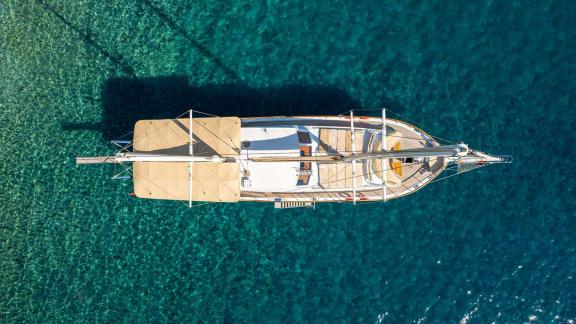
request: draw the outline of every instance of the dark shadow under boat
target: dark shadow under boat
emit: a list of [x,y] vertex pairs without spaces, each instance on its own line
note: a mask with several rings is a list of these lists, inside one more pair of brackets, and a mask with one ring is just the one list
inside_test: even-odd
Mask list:
[[244,117],[284,115],[288,116],[307,115],[334,115],[353,108],[360,108],[359,103],[343,90],[334,86],[295,84],[274,87],[254,88],[239,84],[210,85],[198,87],[191,85],[191,80],[184,76],[170,76],[168,77],[140,78],[113,78],[106,81],[102,88],[101,98],[103,113],[101,122],[72,121],[61,124],[64,130],[90,130],[101,131],[104,140],[108,141],[119,137],[132,130],[136,121],[146,119],[162,119],[173,118],[192,108],[219,116],[240,116]]

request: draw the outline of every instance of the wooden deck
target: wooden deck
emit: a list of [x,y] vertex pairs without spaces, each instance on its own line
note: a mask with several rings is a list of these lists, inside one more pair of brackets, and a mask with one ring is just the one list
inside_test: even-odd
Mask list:
[[[350,162],[341,162],[328,164],[319,164],[319,173],[320,185],[317,189],[305,192],[272,192],[266,193],[245,191],[241,193],[240,201],[313,201],[317,202],[346,201],[355,200],[352,196],[352,167]],[[429,161],[428,165],[414,161],[410,163],[396,159],[389,159],[385,161],[385,169],[395,174],[399,181],[393,184],[387,183],[387,198],[392,199],[404,196],[422,188],[444,170],[445,162],[443,158],[434,158]],[[351,153],[351,130],[342,128],[350,125],[350,119],[343,117],[333,117],[333,119],[327,119],[320,124],[316,119],[315,124],[322,128],[319,135],[319,154],[334,153],[334,154]],[[392,119],[387,119],[390,133],[398,137],[394,149],[408,149],[439,145],[432,137],[411,125]],[[373,163],[380,160],[357,160],[356,165],[357,201],[376,201],[385,199],[381,185],[364,186],[360,185],[363,179],[369,179],[380,172],[374,170]],[[371,118],[361,117],[356,125],[355,139],[357,151],[367,153],[379,148],[371,147],[366,130],[381,130],[381,120],[377,118]],[[310,124],[306,117],[300,117],[302,124]],[[243,127],[249,126],[250,121],[245,123],[243,119]]]

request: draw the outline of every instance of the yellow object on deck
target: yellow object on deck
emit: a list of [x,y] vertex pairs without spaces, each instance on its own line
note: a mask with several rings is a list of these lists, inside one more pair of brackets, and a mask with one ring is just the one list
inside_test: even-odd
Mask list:
[[394,172],[395,173],[399,176],[402,177],[402,167],[403,169],[402,162],[400,161],[395,161],[393,162],[392,163],[392,168]]
[[[397,175],[400,177],[402,177],[403,171],[403,166],[401,161],[397,159],[393,159],[391,163],[392,165],[392,171]],[[393,151],[397,151],[401,150],[401,144],[399,140],[392,148]]]

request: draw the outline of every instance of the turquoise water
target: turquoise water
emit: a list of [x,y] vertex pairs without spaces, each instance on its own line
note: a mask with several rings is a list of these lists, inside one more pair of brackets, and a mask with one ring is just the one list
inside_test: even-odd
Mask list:
[[[576,1],[536,1],[196,1],[122,0],[111,1],[1,0],[0,5],[0,322],[167,322],[455,322],[468,319],[473,322],[565,322],[576,319],[576,220],[574,151],[576,116]],[[113,151],[107,141],[128,131],[137,118],[172,117],[192,107],[219,115],[332,114],[353,108],[386,108],[404,116],[431,134],[464,142],[487,152],[514,155],[514,164],[486,168],[432,184],[416,194],[384,204],[318,206],[316,210],[274,210],[271,205],[245,204],[204,206],[190,210],[178,203],[138,200],[130,197],[131,183],[110,181],[114,167],[75,167],[74,156],[108,154]]]

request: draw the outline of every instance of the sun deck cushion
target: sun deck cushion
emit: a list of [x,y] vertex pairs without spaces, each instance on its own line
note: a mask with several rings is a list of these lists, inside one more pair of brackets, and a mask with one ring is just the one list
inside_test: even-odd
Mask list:
[[[318,152],[321,154],[341,154],[352,153],[352,140],[351,142],[352,135],[351,131],[347,129],[338,129],[322,128],[319,132]],[[365,131],[357,131],[355,134],[355,146],[357,152],[361,152],[364,145]]]

